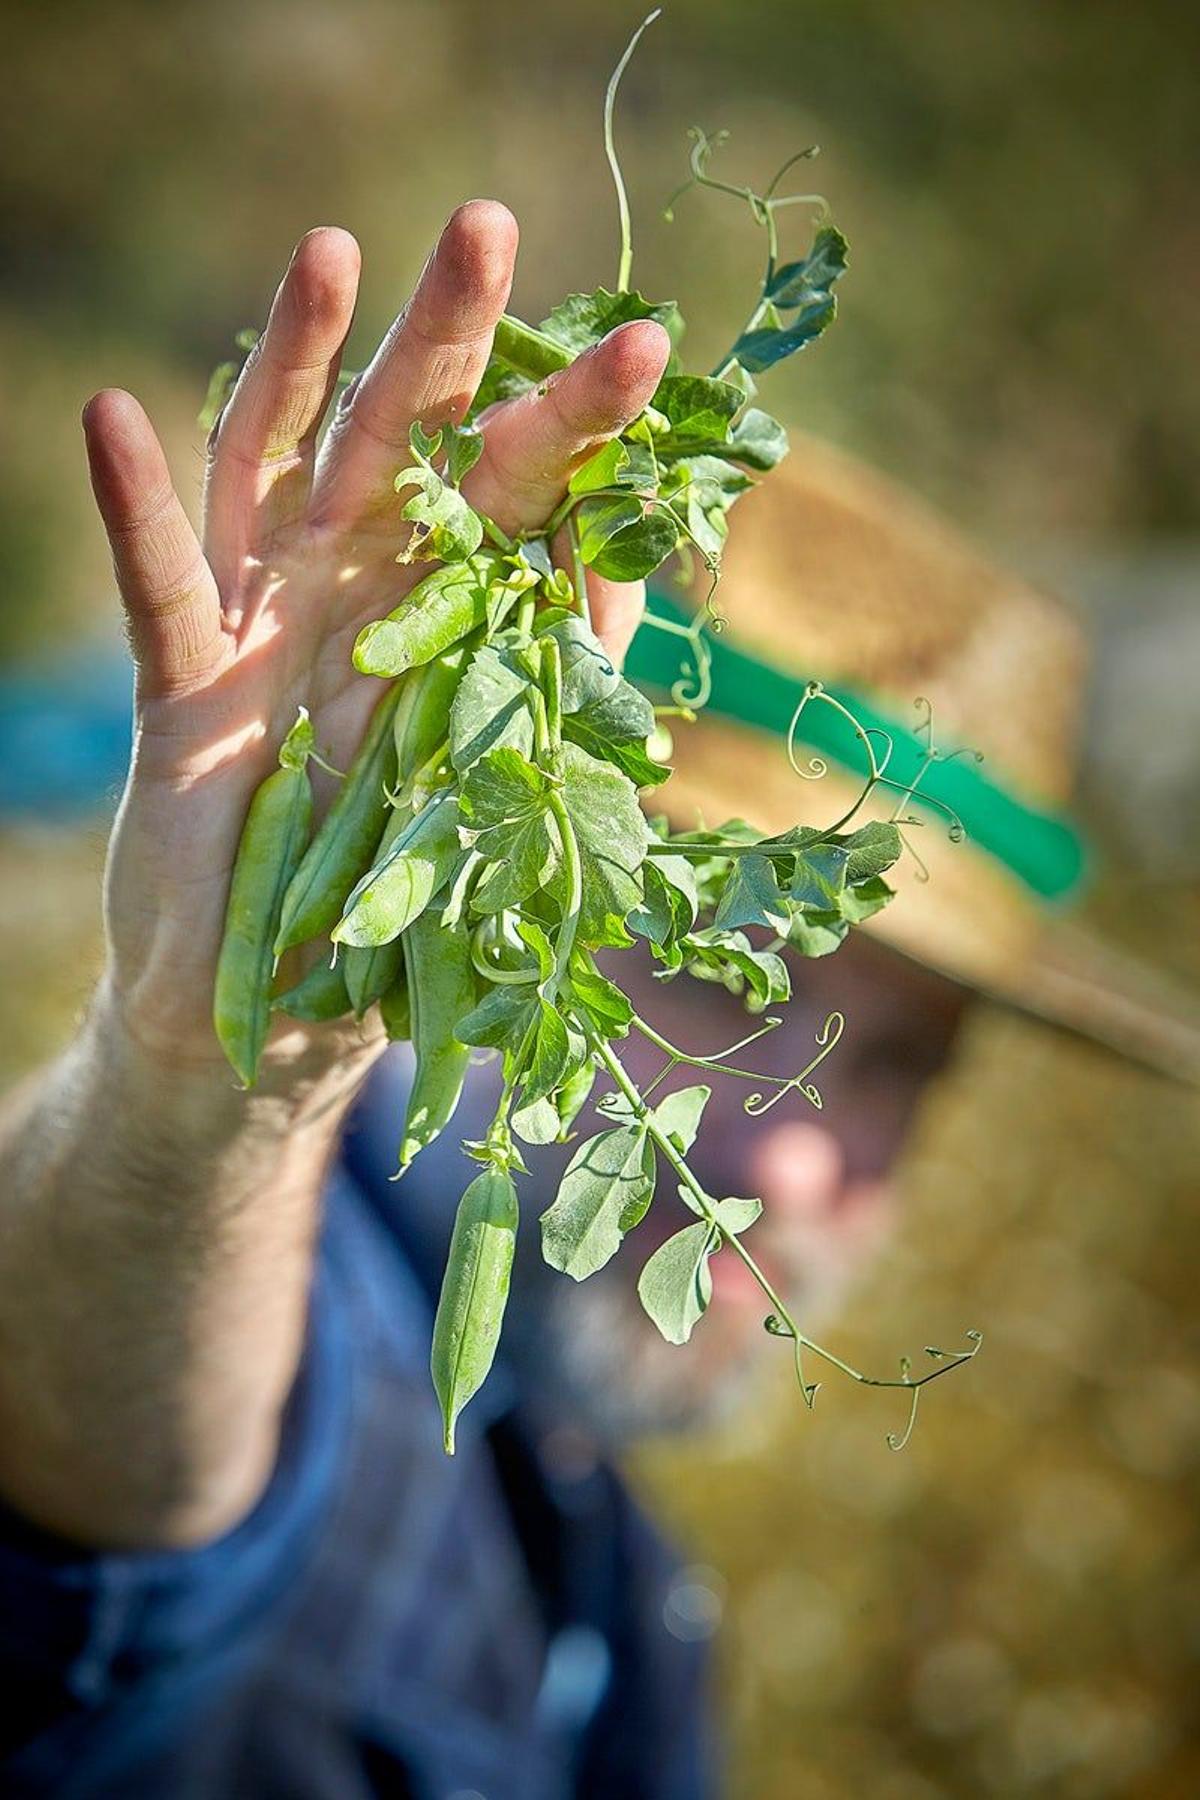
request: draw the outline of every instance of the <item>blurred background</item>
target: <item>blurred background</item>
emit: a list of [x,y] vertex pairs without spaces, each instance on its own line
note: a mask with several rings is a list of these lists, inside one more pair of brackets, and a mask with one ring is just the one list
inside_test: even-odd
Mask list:
[[[872,1364],[983,1325],[986,1356],[933,1396],[907,1453],[887,1453],[888,1398],[827,1389],[810,1418],[786,1383],[718,1438],[648,1451],[636,1474],[693,1558],[675,1624],[703,1636],[721,1619],[721,1667],[733,1737],[733,1794],[763,1800],[948,1800],[969,1794],[1184,1797],[1200,1793],[1200,1747],[1191,1724],[1200,1646],[1200,1393],[1195,1322],[1200,1134],[1194,1095],[1082,1044],[981,1006],[922,1121],[904,1170],[905,1218],[887,1259],[868,1273],[838,1327],[848,1354]],[[1200,610],[1200,413],[1198,12],[1166,0],[908,0],[675,0],[645,42],[623,90],[619,137],[634,204],[636,284],[681,300],[701,365],[745,312],[760,251],[749,220],[715,196],[690,194],[669,226],[660,207],[684,169],[688,124],[731,129],[721,174],[758,181],[805,142],[823,145],[814,172],[853,248],[836,331],[770,380],[770,408],[902,477],[1007,563],[1070,596],[1093,638],[1095,673],[1079,810],[1106,857],[1088,906],[1092,921],[1175,977],[1200,982]],[[314,222],[345,224],[365,247],[364,286],[348,361],[357,367],[405,296],[447,211],[473,192],[504,198],[524,224],[514,309],[536,319],[564,292],[615,277],[615,216],[600,141],[600,95],[636,15],[608,4],[393,0],[139,0],[101,6],[44,2],[8,14],[0,137],[0,652],[10,757],[0,773],[0,1075],[8,1080],[63,1043],[97,968],[99,869],[125,738],[123,684],[75,743],[70,700],[122,654],[107,559],[88,493],[77,416],[89,392],[110,383],[137,391],[160,427],[185,497],[197,492],[204,440],[194,421],[210,374],[240,326],[260,324],[294,240]]]

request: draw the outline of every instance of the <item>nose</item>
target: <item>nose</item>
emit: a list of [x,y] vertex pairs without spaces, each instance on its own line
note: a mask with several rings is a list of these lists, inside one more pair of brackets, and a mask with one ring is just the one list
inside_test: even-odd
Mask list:
[[765,1206],[787,1213],[797,1221],[821,1222],[829,1220],[839,1211],[846,1189],[846,1164],[843,1150],[834,1135],[819,1125],[804,1121],[786,1121],[762,1133],[752,1142],[751,1157],[752,1192],[761,1195]]

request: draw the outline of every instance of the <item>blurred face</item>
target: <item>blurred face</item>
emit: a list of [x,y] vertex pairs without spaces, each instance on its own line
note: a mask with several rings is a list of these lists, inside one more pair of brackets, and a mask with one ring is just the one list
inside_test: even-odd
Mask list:
[[[834,1308],[861,1265],[885,1240],[893,1215],[892,1173],[927,1084],[947,1060],[968,995],[952,982],[917,967],[858,933],[835,956],[815,961],[791,957],[794,998],[782,1011],[785,1023],[732,1060],[784,1078],[801,1070],[818,1051],[814,1037],[831,1011],[845,1014],[845,1034],[814,1076],[824,1103],[819,1111],[795,1091],[762,1117],[747,1116],[743,1103],[756,1085],[681,1066],[659,1092],[703,1081],[714,1088],[690,1162],[710,1195],[758,1196],[765,1210],[751,1231],[754,1256],[808,1328]],[[642,1314],[635,1291],[637,1270],[656,1245],[689,1220],[669,1185],[661,1181],[655,1205],[616,1259],[580,1287],[557,1279],[545,1298],[564,1376],[610,1434],[696,1423],[731,1408],[763,1353],[778,1352],[761,1328],[768,1303],[740,1261],[727,1249],[712,1258],[713,1302],[685,1349],[666,1344]],[[685,975],[665,984],[652,978],[648,957],[622,952],[621,978],[640,1012],[677,1047],[703,1053],[719,1052],[756,1027],[735,996]],[[634,1034],[621,1046],[623,1059],[640,1083],[652,1080],[664,1063],[662,1053]]]

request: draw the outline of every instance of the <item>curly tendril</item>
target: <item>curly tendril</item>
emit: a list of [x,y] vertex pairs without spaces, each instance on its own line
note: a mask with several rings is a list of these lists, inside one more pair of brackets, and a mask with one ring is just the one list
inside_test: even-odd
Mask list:
[[846,1022],[843,1013],[836,1011],[829,1014],[815,1035],[819,1053],[795,1076],[781,1082],[774,1094],[767,1099],[760,1093],[750,1094],[743,1103],[743,1109],[750,1117],[762,1117],[790,1092],[798,1092],[818,1111],[823,1109],[823,1098],[817,1085],[808,1079],[838,1044],[843,1034]]

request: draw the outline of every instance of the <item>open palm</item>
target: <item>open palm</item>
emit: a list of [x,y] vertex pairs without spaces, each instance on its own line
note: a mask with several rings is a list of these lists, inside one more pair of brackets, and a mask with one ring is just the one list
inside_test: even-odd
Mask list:
[[[110,987],[127,1025],[148,1049],[203,1063],[220,1057],[210,1022],[212,981],[232,866],[246,809],[299,705],[309,707],[321,751],[341,768],[352,760],[381,687],[353,672],[350,648],[363,623],[393,608],[418,575],[394,561],[405,531],[392,485],[415,419],[428,428],[464,416],[486,365],[494,327],[507,301],[517,244],[516,221],[499,203],[474,200],[453,214],[408,303],[321,435],[357,295],[360,252],[352,236],[336,228],[315,229],[300,242],[276,296],[266,327],[209,444],[202,546],[173,488],[159,442],[138,402],[118,389],[101,392],[85,408],[84,423],[94,490],[111,544],[137,670],[136,736],[130,774],[110,850],[106,895]],[[537,390],[492,409],[484,421],[485,451],[463,488],[471,502],[509,531],[538,528],[553,511],[572,469],[640,412],[654,391],[670,347],[661,326],[639,322],[624,326]],[[641,605],[640,589],[596,581],[590,594],[595,622],[613,654],[623,653]],[[339,1054],[338,1033],[324,1031],[325,1054]]]

